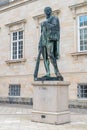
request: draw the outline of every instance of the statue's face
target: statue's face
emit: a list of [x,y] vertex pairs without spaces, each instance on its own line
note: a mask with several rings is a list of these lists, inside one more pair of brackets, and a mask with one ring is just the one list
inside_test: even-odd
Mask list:
[[46,16],[46,18],[49,18],[51,16],[52,10],[50,7],[46,7],[44,10],[44,12]]

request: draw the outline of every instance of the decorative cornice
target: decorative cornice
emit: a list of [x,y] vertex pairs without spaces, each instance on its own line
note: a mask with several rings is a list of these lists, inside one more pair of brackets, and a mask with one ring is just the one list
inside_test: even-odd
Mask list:
[[9,23],[4,26],[9,26],[10,27],[16,25],[23,23],[26,23],[26,19],[23,19],[21,20],[10,23]]
[[26,4],[31,3],[36,1],[38,0],[25,0],[27,1],[21,0],[17,0],[19,1],[15,1],[10,3],[5,6],[0,7],[0,13],[2,13],[15,8],[26,5]]
[[76,13],[78,9],[82,7],[87,6],[87,1],[84,1],[84,2],[76,4],[69,6],[70,10],[71,8],[72,14],[74,19],[76,19]]
[[87,6],[87,1],[84,1],[84,2],[76,4],[69,6],[70,9],[74,9],[79,8],[85,6]]
[[17,2],[21,1],[23,0],[12,0],[14,1],[10,0],[2,0],[4,1],[0,1],[0,8],[2,8],[6,6],[10,5]]
[[[42,13],[43,14],[39,14],[35,16],[33,16],[33,19],[38,20],[36,19],[40,19],[46,16]],[[53,14],[59,14],[60,12],[60,10],[55,10],[54,9]]]

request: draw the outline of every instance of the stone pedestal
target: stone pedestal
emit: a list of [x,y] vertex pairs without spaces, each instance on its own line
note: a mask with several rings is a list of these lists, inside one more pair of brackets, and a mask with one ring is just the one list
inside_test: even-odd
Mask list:
[[34,90],[33,105],[32,117],[32,121],[45,123],[60,124],[66,123],[70,122],[70,113],[68,109],[68,90],[69,82],[59,81],[48,81],[40,82],[42,81],[37,81],[33,83]]

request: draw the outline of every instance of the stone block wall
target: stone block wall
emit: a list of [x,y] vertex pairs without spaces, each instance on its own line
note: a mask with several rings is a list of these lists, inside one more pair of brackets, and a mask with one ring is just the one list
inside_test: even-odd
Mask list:
[[[63,76],[65,81],[69,81],[71,84],[69,88],[69,96],[70,100],[78,101],[77,100],[77,87],[78,83],[87,83],[87,60],[87,56],[86,52],[84,55],[73,56],[72,53],[78,52],[78,16],[84,14],[84,12],[87,13],[87,9],[86,4],[80,7],[76,8],[76,10],[70,9],[70,6],[82,3],[85,0],[72,0],[68,1],[64,0],[31,0],[33,1],[25,0],[19,0],[19,2],[14,2],[8,6],[1,8],[0,9],[0,46],[0,94],[0,98],[6,99],[6,101],[9,100],[9,84],[21,84],[22,87],[21,92],[21,96],[18,98],[12,98],[13,101],[21,99],[19,100],[23,101],[23,98],[27,100],[31,98],[33,98],[33,88],[32,86],[34,69],[35,67],[37,54],[38,52],[38,46],[40,34],[40,24],[45,18],[43,14],[44,7],[48,6],[52,7],[53,11],[57,11],[56,15],[59,17],[60,23],[60,30],[61,28],[60,35],[60,58],[58,61],[58,66],[60,71]],[[16,62],[10,61],[11,59],[11,34],[12,30],[16,28],[18,29],[19,25],[23,27],[24,33],[24,57],[22,61],[20,62]],[[41,60],[39,73],[39,77],[45,74],[45,68],[44,70],[43,60]],[[51,67],[51,71],[52,75],[54,75],[54,71],[52,65]]]

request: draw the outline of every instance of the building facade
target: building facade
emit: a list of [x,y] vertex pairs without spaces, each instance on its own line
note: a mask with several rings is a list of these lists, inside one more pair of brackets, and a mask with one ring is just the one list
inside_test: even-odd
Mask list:
[[[32,103],[33,95],[33,89],[32,85],[33,79],[33,75],[36,62],[36,58],[38,53],[38,45],[40,34],[40,24],[45,18],[43,10],[44,10],[44,7],[48,6],[52,7],[53,13],[55,15],[59,17],[60,25],[60,58],[58,61],[58,66],[60,71],[63,76],[65,81],[70,81],[71,85],[69,87],[69,96],[70,104],[73,105],[83,106],[87,106],[87,66],[86,68],[87,62],[87,0],[69,0],[71,1],[65,0],[11,0],[1,0],[0,3],[0,102],[11,102],[28,103]],[[40,66],[39,75],[43,75],[45,71],[44,69],[43,60],[41,60]],[[51,73],[54,75],[53,67],[51,65]]]

